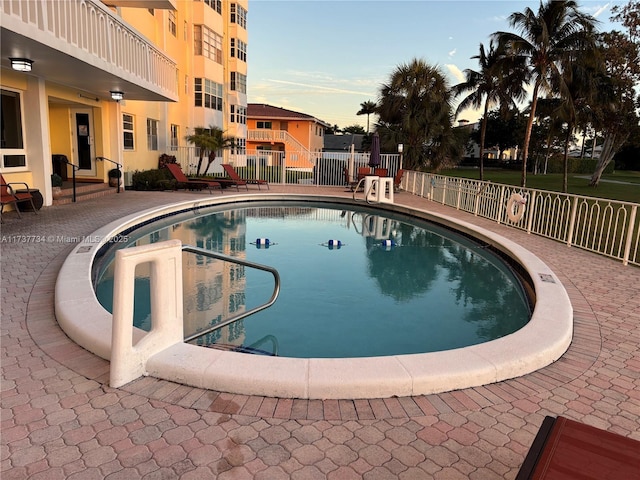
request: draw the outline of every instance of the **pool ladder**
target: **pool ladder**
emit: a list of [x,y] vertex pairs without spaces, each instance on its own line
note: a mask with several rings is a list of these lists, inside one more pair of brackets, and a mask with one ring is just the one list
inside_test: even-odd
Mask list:
[[188,336],[184,338],[184,342],[189,342],[240,320],[265,309],[274,304],[279,294],[281,285],[279,272],[275,268],[268,266],[245,260],[193,246],[187,245],[182,245],[182,251],[217,259],[269,272],[273,275],[275,283],[274,290],[269,300],[263,304],[229,318],[224,321]]

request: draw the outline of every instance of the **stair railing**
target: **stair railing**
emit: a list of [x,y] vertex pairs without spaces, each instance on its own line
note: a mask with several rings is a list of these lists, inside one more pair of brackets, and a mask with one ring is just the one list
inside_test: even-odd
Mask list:
[[[113,163],[111,164],[115,164],[118,171],[117,193],[120,193],[120,186],[121,182],[122,174],[121,170],[122,164],[119,163],[106,157],[101,156],[97,156],[95,161],[107,161]],[[74,172],[74,179],[75,177],[75,170]],[[75,194],[75,189],[74,191],[74,196]]]

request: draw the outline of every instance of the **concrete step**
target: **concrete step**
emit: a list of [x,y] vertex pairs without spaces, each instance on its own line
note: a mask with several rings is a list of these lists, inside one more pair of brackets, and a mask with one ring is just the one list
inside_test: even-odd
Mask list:
[[[79,202],[117,193],[117,189],[115,187],[111,187],[105,183],[81,183],[83,184],[76,183],[76,202]],[[62,189],[62,196],[53,200],[53,205],[61,205],[68,204],[73,202],[73,189],[65,184]]]

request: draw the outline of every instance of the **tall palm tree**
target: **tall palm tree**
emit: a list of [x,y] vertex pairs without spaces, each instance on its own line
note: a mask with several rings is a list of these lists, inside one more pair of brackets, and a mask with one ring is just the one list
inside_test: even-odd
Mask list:
[[389,82],[381,87],[377,111],[380,119],[376,130],[380,133],[382,150],[394,151],[398,144],[404,144],[404,166],[409,169],[426,166],[428,162],[442,164],[450,155],[455,145],[451,134],[451,114],[450,91],[443,73],[436,67],[430,65],[423,60],[415,59],[412,62],[398,66],[391,76]]
[[566,86],[562,80],[562,66],[567,64],[566,59],[571,56],[577,57],[578,53],[592,44],[596,20],[589,15],[581,13],[576,2],[572,0],[547,0],[546,4],[541,2],[537,13],[527,7],[523,13],[515,12],[510,15],[509,22],[520,34],[508,32],[497,32],[492,35],[508,55],[519,56],[526,61],[528,68],[528,83],[533,83],[531,110],[528,121],[524,139],[522,160],[523,160],[521,185],[526,187],[526,171],[529,145],[539,92],[565,94]]
[[376,112],[376,103],[372,101],[368,100],[360,104],[361,108],[357,113],[357,115],[367,115],[367,122],[366,133],[369,134],[369,119],[370,115]]
[[199,176],[204,156],[208,151],[208,164],[204,171],[206,173],[216,157],[216,151],[222,149],[232,147],[234,139],[230,137],[226,137],[223,130],[213,125],[208,128],[202,127],[195,127],[194,133],[185,137],[188,142],[193,144],[199,149],[199,159],[196,172]]
[[483,109],[483,115],[481,121],[479,179],[484,181],[484,159],[485,139],[489,109],[498,104],[505,109],[515,107],[515,99],[522,99],[524,94],[522,78],[517,74],[523,71],[522,64],[517,67],[514,63],[522,57],[505,56],[491,41],[488,50],[480,42],[479,54],[470,58],[477,59],[480,67],[478,71],[470,69],[464,69],[465,81],[455,85],[452,89],[454,97],[469,93],[459,104],[456,111],[456,115],[469,108]]

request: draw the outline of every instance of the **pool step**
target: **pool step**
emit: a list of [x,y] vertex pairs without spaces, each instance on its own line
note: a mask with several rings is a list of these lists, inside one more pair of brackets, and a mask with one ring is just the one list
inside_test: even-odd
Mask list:
[[259,355],[270,356],[276,356],[274,353],[253,347],[248,347],[240,345],[224,344],[213,343],[215,344],[206,345],[208,348],[212,348],[220,350],[229,351]]

